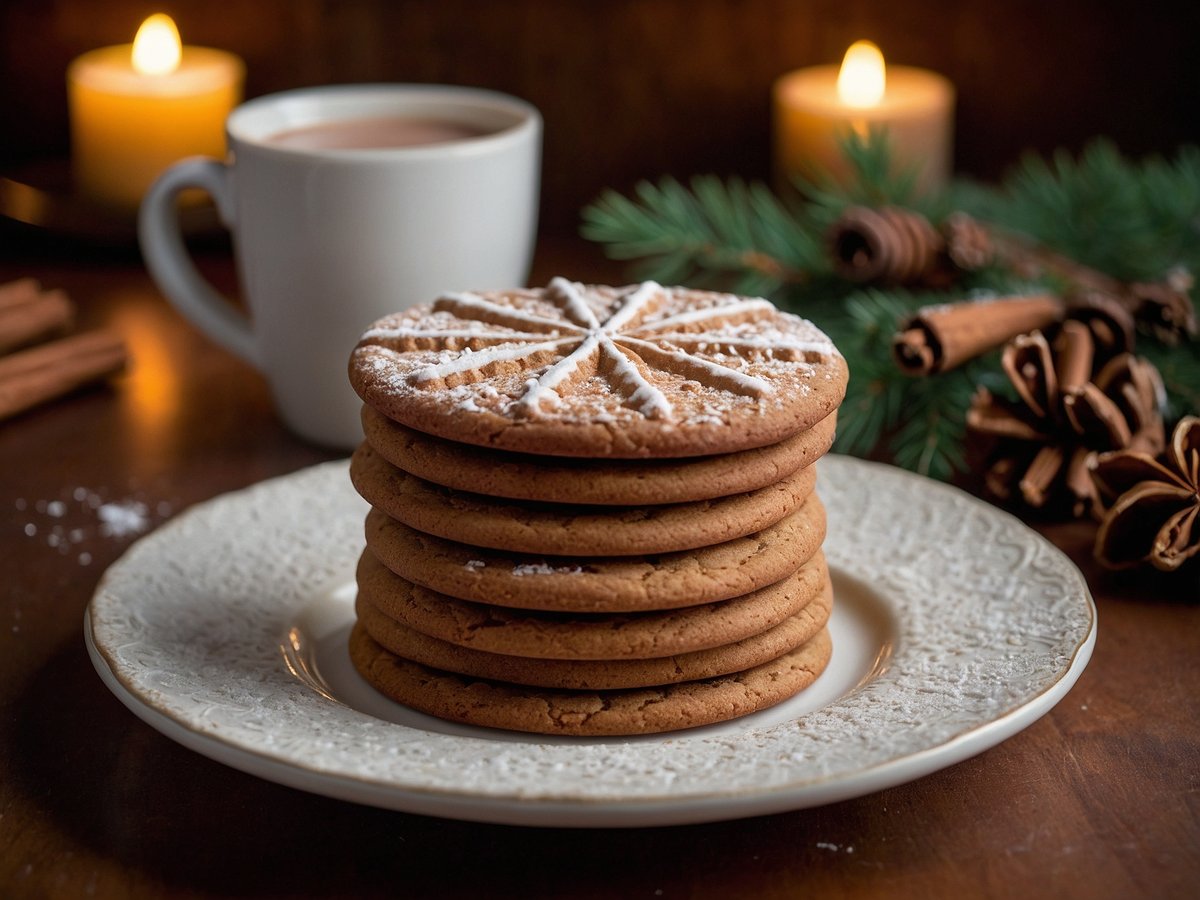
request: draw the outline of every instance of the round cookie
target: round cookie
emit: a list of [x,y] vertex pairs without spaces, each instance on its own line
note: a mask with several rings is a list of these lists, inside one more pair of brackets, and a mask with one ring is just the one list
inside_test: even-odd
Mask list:
[[772,444],[815,425],[836,408],[844,396],[848,374],[846,363],[827,336],[809,321],[780,311],[766,300],[646,283],[626,287],[590,286],[555,277],[546,288],[454,294],[377,321],[364,334],[349,360],[350,381],[362,399],[385,416],[424,433],[485,447],[549,455],[628,458],[693,456],[735,452]]
[[598,557],[578,559],[512,554],[469,546],[419,532],[375,509],[369,510],[365,524],[366,544],[383,564],[406,580],[446,595],[472,601],[522,609],[580,613],[616,613],[672,609],[734,598],[782,580],[814,556],[825,538],[826,514],[817,493],[813,493],[797,511],[759,532],[708,547],[656,556]]
[[360,559],[357,574],[358,592],[366,602],[402,625],[447,643],[510,656],[561,659],[644,659],[686,653],[734,642],[764,632],[799,612],[819,593],[829,577],[822,553],[784,580],[744,596],[669,612],[591,616],[537,613],[473,603],[448,597],[412,584],[388,571],[367,549]]
[[764,709],[790,698],[812,684],[827,666],[833,649],[827,629],[822,629],[809,642],[761,666],[715,679],[645,689],[599,692],[558,692],[485,681],[437,671],[395,656],[371,639],[361,625],[356,625],[350,637],[350,657],[358,673],[380,693],[419,712],[470,725],[544,734],[590,736],[651,734],[716,723]]
[[772,445],[733,453],[687,459],[659,460],[626,459],[596,460],[513,453],[441,439],[408,428],[363,405],[362,422],[366,440],[379,455],[397,467],[432,483],[491,496],[539,501],[610,505],[641,505],[686,502],[743,493],[772,484],[813,462],[829,450],[836,432],[836,411],[809,428]]
[[534,659],[486,652],[451,644],[410,629],[382,613],[360,594],[355,604],[358,621],[375,641],[396,655],[428,667],[484,679],[556,689],[583,690],[605,690],[655,686],[712,678],[759,666],[805,643],[826,624],[832,607],[832,589],[827,579],[817,596],[798,613],[763,633],[724,645],[663,658],[599,660]]
[[419,531],[477,546],[521,552],[567,555],[586,547],[588,555],[626,555],[664,553],[716,544],[762,530],[799,508],[813,491],[817,471],[811,465],[756,491],[710,500],[658,506],[599,507],[507,501],[441,487],[395,468],[364,442],[351,458],[350,475],[355,488],[370,504]]

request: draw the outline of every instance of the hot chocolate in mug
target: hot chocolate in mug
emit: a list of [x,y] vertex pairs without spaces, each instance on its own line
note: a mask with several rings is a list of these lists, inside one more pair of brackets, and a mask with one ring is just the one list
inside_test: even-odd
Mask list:
[[[148,270],[172,304],[211,338],[264,372],[283,421],[297,434],[316,443],[348,449],[360,442],[359,403],[346,378],[347,360],[360,334],[374,319],[454,290],[520,287],[528,275],[536,233],[542,122],[536,108],[518,99],[482,89],[420,85],[354,85],[302,89],[253,99],[234,110],[227,120],[228,161],[194,158],[175,164],[154,183],[142,202],[138,234]],[[175,203],[177,194],[195,187],[211,193],[223,222],[231,231],[246,315],[214,290],[197,272],[183,245]]]

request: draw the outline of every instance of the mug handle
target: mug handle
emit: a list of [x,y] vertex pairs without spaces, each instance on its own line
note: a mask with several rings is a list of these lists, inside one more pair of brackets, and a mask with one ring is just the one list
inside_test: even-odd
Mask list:
[[261,369],[261,358],[249,320],[203,278],[192,263],[183,241],[175,201],[180,192],[189,188],[199,188],[206,191],[215,202],[222,221],[228,228],[233,222],[232,185],[229,166],[215,159],[193,158],[175,164],[158,177],[142,200],[138,226],[139,243],[145,263],[158,287],[177,310],[214,341],[250,364]]

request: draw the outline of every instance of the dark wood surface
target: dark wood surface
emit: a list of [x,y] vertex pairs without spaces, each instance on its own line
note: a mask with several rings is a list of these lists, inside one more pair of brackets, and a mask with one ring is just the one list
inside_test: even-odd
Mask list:
[[[299,442],[276,423],[262,379],[191,329],[164,303],[133,256],[23,249],[19,242],[0,255],[0,282],[26,274],[68,291],[81,307],[81,326],[109,325],[127,336],[136,363],[112,388],[93,389],[0,425],[0,897],[404,896],[409,897],[774,897],[805,896],[1186,897],[1200,882],[1200,605],[1182,599],[1183,584],[1141,576],[1114,581],[1089,563],[1090,530],[1082,524],[1043,528],[1085,571],[1099,607],[1099,637],[1091,663],[1069,695],[1048,715],[991,751],[910,784],[830,806],[741,821],[645,830],[573,831],[480,825],[395,813],[310,795],[240,773],[180,747],[138,720],[102,685],[86,656],[81,631],[84,609],[103,572],[135,538],[105,534],[83,496],[143,505],[150,528],[207,498],[335,456]],[[543,241],[532,278],[536,284],[556,272],[611,280],[621,274],[592,249],[571,242]],[[230,285],[232,266],[218,251],[203,266],[220,284]]]

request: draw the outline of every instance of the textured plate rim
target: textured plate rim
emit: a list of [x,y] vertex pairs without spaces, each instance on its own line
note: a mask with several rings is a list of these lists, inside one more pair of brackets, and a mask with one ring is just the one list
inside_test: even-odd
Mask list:
[[[956,489],[894,468],[843,457],[827,457],[821,465],[847,484],[905,484],[938,501],[945,498],[1022,535],[1024,540],[1063,569],[1065,599],[1076,606],[1087,624],[1074,638],[1068,659],[1045,678],[1039,689],[988,719],[974,723],[916,749],[846,772],[806,776],[788,781],[677,794],[593,797],[566,793],[530,796],[520,792],[481,793],[468,789],[446,789],[410,781],[372,777],[306,762],[200,725],[158,693],[138,684],[136,666],[123,661],[95,630],[97,607],[122,601],[108,589],[114,579],[141,563],[134,550],[157,542],[169,546],[190,518],[220,518],[223,505],[261,504],[262,492],[316,472],[337,479],[346,463],[328,463],[262,483],[200,504],[137,543],[105,574],[85,617],[85,637],[90,657],[105,684],[134,713],[168,737],[204,755],[263,778],[328,796],[394,809],[480,821],[535,825],[604,826],[681,824],[771,813],[835,802],[910,781],[982,752],[1016,733],[1050,710],[1072,687],[1089,660],[1096,637],[1096,611],[1082,576],[1063,554],[1014,517]],[[667,734],[655,747],[689,740]],[[534,735],[528,745],[505,745],[542,747]],[[822,495],[829,506],[830,495],[823,486]]]

